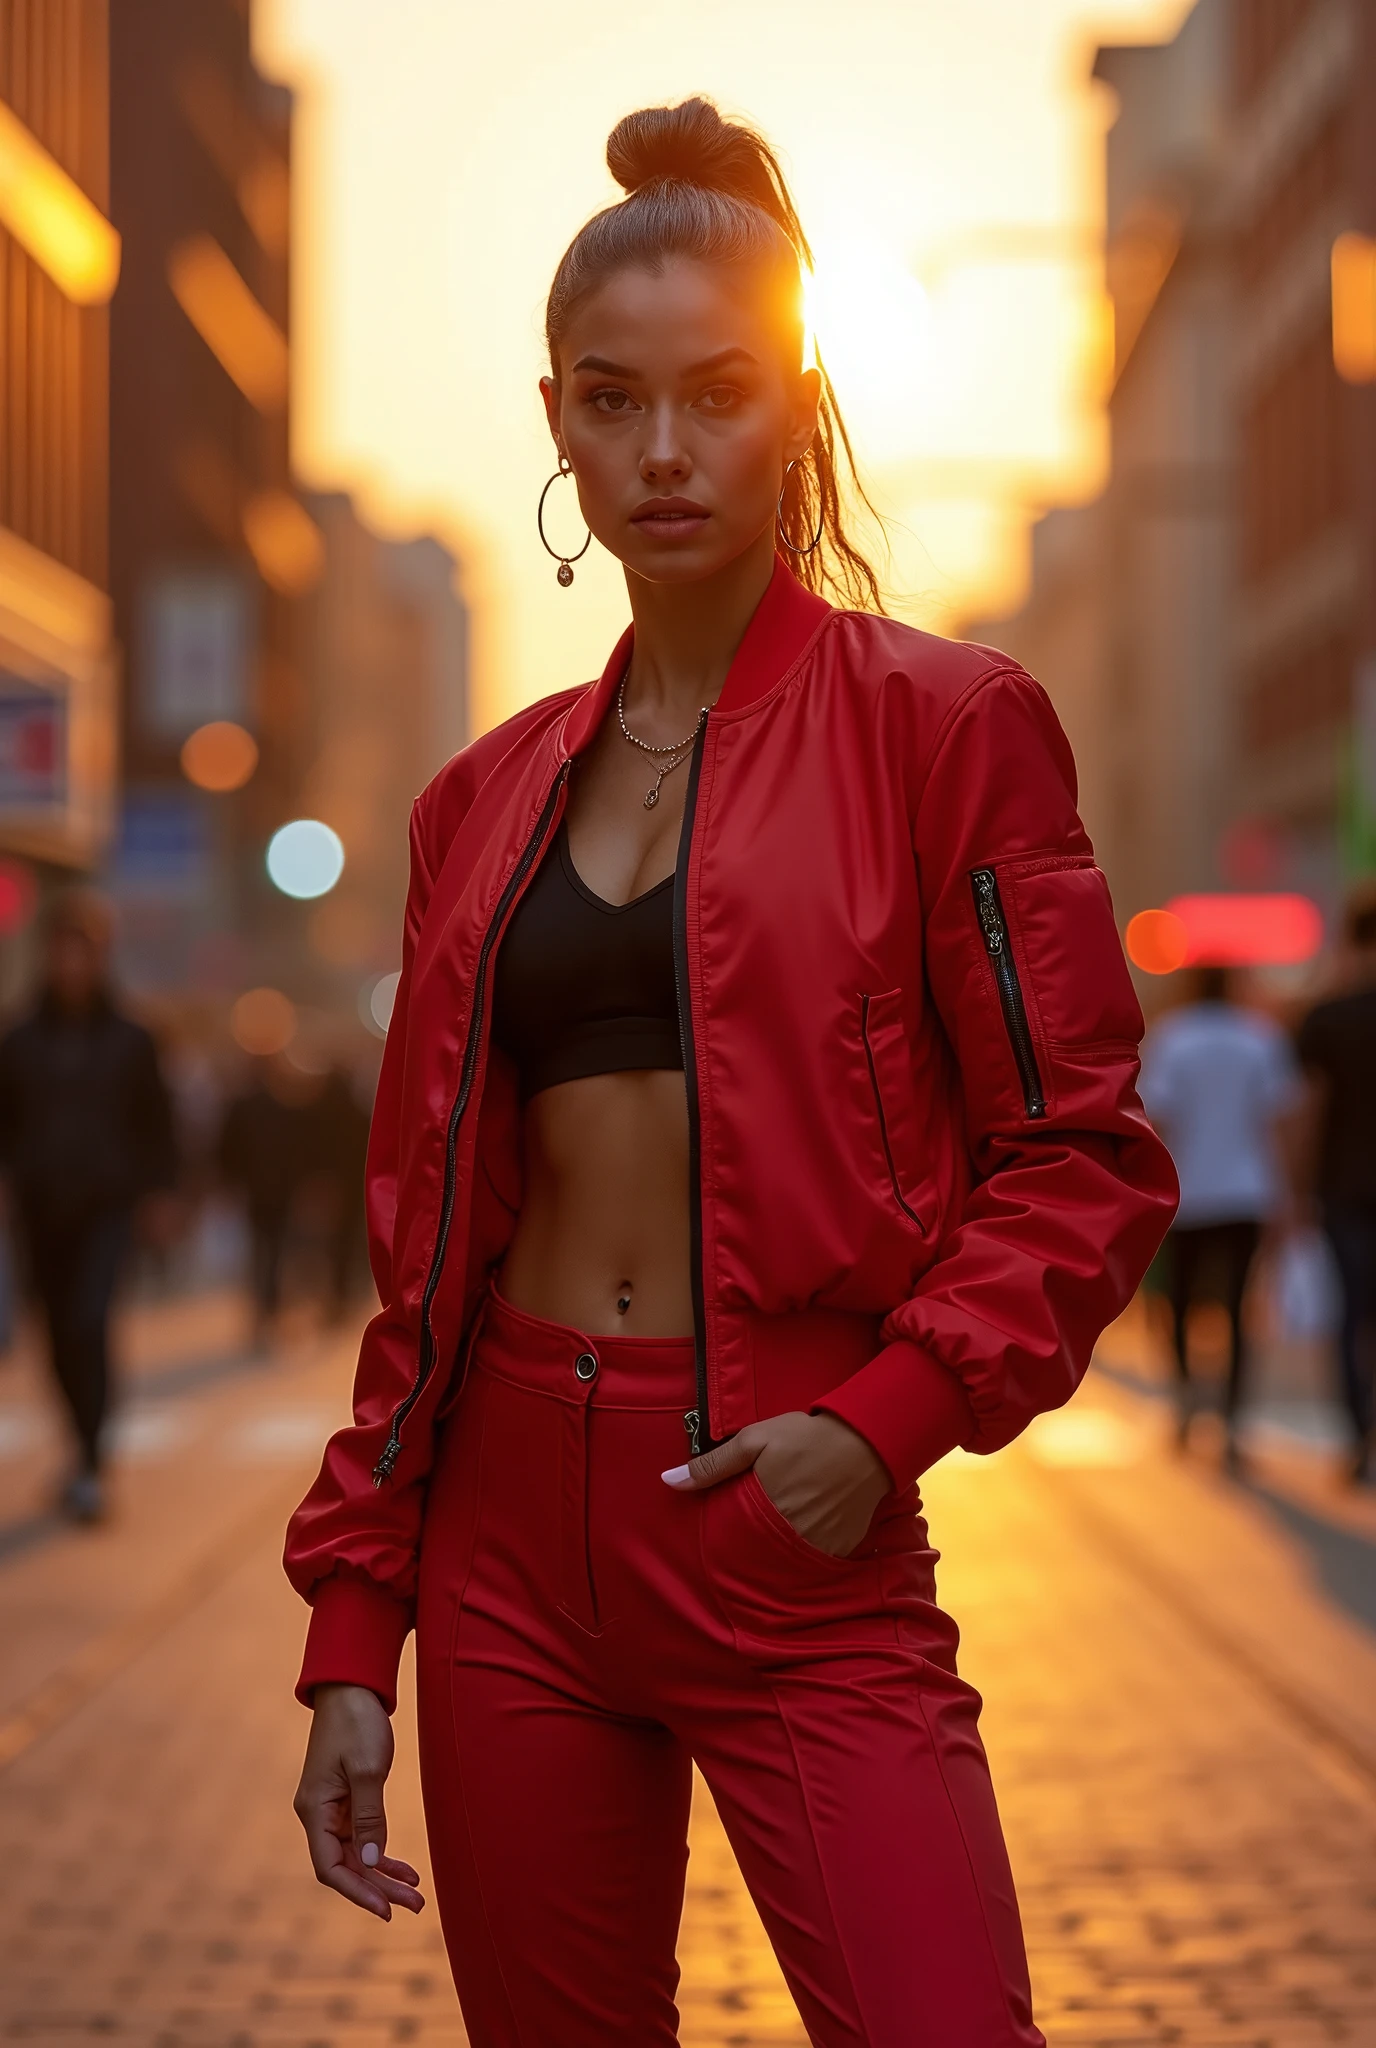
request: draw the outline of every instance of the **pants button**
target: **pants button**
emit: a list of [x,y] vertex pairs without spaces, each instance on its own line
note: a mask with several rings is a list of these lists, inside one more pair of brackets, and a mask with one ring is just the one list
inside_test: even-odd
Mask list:
[[598,1361],[593,1354],[585,1352],[577,1357],[574,1363],[575,1376],[581,1381],[588,1382],[595,1378],[598,1371]]

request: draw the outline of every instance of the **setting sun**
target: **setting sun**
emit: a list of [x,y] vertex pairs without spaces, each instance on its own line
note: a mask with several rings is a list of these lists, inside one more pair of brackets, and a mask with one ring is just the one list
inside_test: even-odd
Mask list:
[[877,236],[861,226],[845,237],[830,235],[814,242],[815,272],[804,282],[807,328],[836,387],[859,453],[878,461],[909,453],[921,446],[932,341],[931,312],[926,292],[909,265]]

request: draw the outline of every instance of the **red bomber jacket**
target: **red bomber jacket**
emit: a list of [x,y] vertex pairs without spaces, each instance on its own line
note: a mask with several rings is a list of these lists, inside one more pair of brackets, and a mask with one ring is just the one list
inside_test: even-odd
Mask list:
[[[1073,757],[1043,690],[1006,656],[830,606],[804,590],[781,560],[700,735],[692,761],[675,883],[674,930],[689,1115],[698,1396],[686,1421],[701,1447],[782,1409],[829,1409],[867,1437],[900,1489],[954,1445],[991,1452],[1073,1393],[1099,1333],[1129,1300],[1175,1211],[1175,1174],[1134,1093],[1142,1020],[1122,957],[1107,889],[1076,812]],[[390,1704],[412,1615],[424,1498],[438,1430],[457,1393],[467,1332],[522,1201],[516,1076],[489,1033],[494,956],[512,912],[563,812],[570,765],[598,731],[629,655],[628,632],[597,683],[544,700],[474,742],[444,768],[415,804],[402,971],[377,1094],[367,1169],[371,1259],[382,1306],[362,1339],[351,1426],[337,1433],[287,1535],[286,1570],[313,1610],[300,1696],[327,1679],[369,1685]]]

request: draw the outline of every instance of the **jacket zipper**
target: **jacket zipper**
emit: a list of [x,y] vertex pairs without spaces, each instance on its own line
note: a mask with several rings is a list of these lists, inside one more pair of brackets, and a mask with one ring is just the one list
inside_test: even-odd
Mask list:
[[685,1413],[683,1422],[689,1438],[690,1454],[695,1457],[711,1447],[706,1350],[705,1309],[702,1275],[702,1231],[699,1091],[690,1007],[686,927],[687,883],[694,817],[706,729],[705,721],[693,749],[685,801],[684,818],[676,865],[673,907],[674,973],[688,1112],[690,1208],[690,1279],[694,1320],[696,1406]]
[[925,1238],[926,1229],[921,1219],[903,1196],[898,1178],[868,1027],[871,997],[866,993],[862,998],[862,1033],[869,1072],[878,1116],[883,1147],[894,1196],[900,1208]]
[[977,915],[987,953],[993,967],[1005,1023],[1021,1081],[1025,1113],[1030,1120],[1046,1117],[1047,1104],[1035,1056],[1019,975],[1010,940],[995,872],[989,868],[978,868],[970,872]]
[[377,1489],[391,1477],[401,1452],[401,1428],[424,1389],[435,1363],[435,1343],[430,1317],[443,1266],[456,1192],[456,1157],[459,1128],[471,1094],[485,1012],[487,973],[490,958],[507,916],[538,855],[559,800],[568,771],[566,762],[554,781],[533,832],[502,891],[483,937],[477,963],[473,1002],[457,1092],[449,1115],[441,1209],[435,1244],[421,1302],[421,1324],[417,1370],[410,1389],[392,1412],[388,1437],[371,1476]]

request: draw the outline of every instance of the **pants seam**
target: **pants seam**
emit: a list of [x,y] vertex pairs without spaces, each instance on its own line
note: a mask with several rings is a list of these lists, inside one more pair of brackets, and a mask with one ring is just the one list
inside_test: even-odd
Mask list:
[[[737,1655],[753,1683],[767,1691],[787,1741],[808,1825],[809,1836],[838,1951],[842,1958],[850,1989],[853,2008],[864,2040],[863,2012],[850,1959],[846,1952],[817,1840],[817,1833],[794,1739],[775,1684],[762,1676],[741,1648],[739,1629],[720,1601],[706,1544],[706,1503],[711,1497],[710,1492],[704,1499],[698,1534],[704,1589],[722,1624],[730,1633]],[[782,1968],[784,1958],[778,1957]]]
[[856,1975],[845,1942],[820,1849],[805,1775],[801,1766],[792,1730],[776,1686],[772,1681],[767,1681],[768,1689],[792,1756],[796,1779],[808,1822],[809,1836],[831,1924],[836,1950],[845,1968],[860,2041],[869,2042],[868,2029]]
[[916,1688],[918,1705],[930,1741],[939,1779],[959,1837],[977,1902],[994,1978],[1008,2031],[1009,2041],[1019,2048],[1017,2024],[1010,2006],[1007,1985],[990,1926],[984,1892],[957,1803],[951,1791],[940,1747],[927,1710],[926,1696],[919,1677]]
[[468,1584],[472,1574],[482,1512],[482,1472],[487,1421],[485,1405],[481,1418],[473,1483],[476,1499],[461,1583],[456,1589],[448,1649],[447,1680],[449,1691],[449,1714],[455,1776],[470,1868],[496,1975],[500,1983],[518,2048],[525,2048],[525,2036],[518,2017],[491,1922],[481,1872],[481,1864],[474,1843],[467,1804],[463,1750],[457,1722],[456,1681],[459,1636]]
[[[501,1986],[513,2032],[519,2048],[525,2048],[525,2038],[510,1991],[501,1957],[501,1951],[493,1932],[482,1879],[480,1862],[474,1845],[466,1798],[465,1776],[456,1724],[453,1729],[455,1748],[455,1771],[465,1836],[475,1889],[496,1974]],[[457,1640],[459,1609],[457,1613],[454,1634]],[[451,1688],[451,1723],[454,1714]]]

